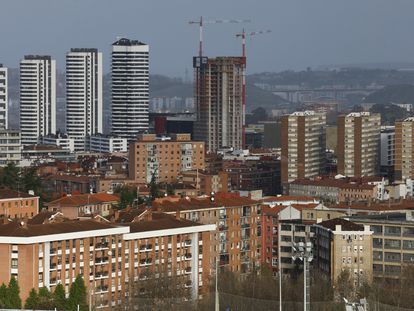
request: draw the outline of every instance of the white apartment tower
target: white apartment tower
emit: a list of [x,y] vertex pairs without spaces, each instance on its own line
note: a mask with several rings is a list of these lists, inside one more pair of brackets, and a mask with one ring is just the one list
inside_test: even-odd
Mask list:
[[56,133],[56,61],[52,60],[50,56],[36,56],[30,55],[25,57],[20,63],[20,122],[22,145],[38,144],[39,137]]
[[7,129],[8,125],[8,75],[7,68],[3,67],[2,63],[1,65],[0,63],[0,129]]
[[75,143],[75,151],[85,151],[85,145],[86,137],[103,132],[103,85],[102,80],[103,74],[102,57],[102,53],[95,49],[81,49],[75,48],[66,54],[66,98],[67,102],[66,111],[66,130],[69,137],[74,139]]
[[119,137],[126,138],[130,141],[134,141],[138,133],[148,130],[149,122],[148,116],[149,102],[149,46],[137,40],[133,40],[122,38],[112,44],[112,135]]

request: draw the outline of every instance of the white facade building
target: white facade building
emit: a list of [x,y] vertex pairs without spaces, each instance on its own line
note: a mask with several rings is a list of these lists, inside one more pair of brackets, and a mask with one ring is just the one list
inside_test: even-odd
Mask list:
[[56,133],[56,62],[49,56],[36,56],[30,55],[25,57],[20,63],[20,123],[22,143],[24,145],[37,144],[40,136],[44,136]]
[[63,149],[68,150],[72,153],[75,152],[75,140],[72,138],[70,138],[66,135],[47,135],[49,136],[42,137],[42,143],[46,145],[54,145],[62,148]]
[[10,130],[0,129],[0,167],[5,166],[9,163],[12,162],[19,166],[21,161],[21,140],[20,131],[16,130]]
[[66,98],[67,102],[66,111],[66,118],[67,122],[66,126],[67,134],[75,140],[75,151],[85,151],[85,140],[87,136],[97,134],[103,132],[103,95],[102,78],[103,74],[102,55],[97,49],[80,49],[76,48],[67,53],[66,58]]
[[8,125],[8,75],[7,68],[3,67],[2,63],[1,65],[0,63],[0,129],[7,129]]
[[101,135],[95,135],[89,137],[89,151],[93,152],[104,153],[123,152],[127,152],[128,146],[127,139],[125,138]]
[[112,44],[112,132],[115,136],[126,138],[130,141],[134,141],[138,133],[144,131],[148,130],[149,122],[148,116],[149,102],[149,46],[137,40],[132,40],[123,38]]

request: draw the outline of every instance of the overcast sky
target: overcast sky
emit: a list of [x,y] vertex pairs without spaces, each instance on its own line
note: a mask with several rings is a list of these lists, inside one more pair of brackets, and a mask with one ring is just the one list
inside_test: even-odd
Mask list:
[[[256,37],[248,42],[248,72],[277,71],[288,69],[303,69],[308,66],[315,67],[320,65],[377,62],[414,61],[414,0],[202,0],[0,0],[0,62],[9,67],[18,67],[18,61],[26,54],[48,54],[57,59],[59,68],[64,69],[65,52],[72,47],[97,47],[104,53],[105,71],[109,71],[110,46],[117,36],[123,36],[147,42],[150,46],[151,72],[179,76],[184,76],[185,69],[192,70],[192,56],[197,53],[198,31],[197,26],[189,26],[188,21],[203,15],[207,19],[250,19],[252,23],[243,25],[249,30],[271,29],[272,33]],[[227,55],[239,55],[242,44],[233,36],[244,26],[239,24],[206,25],[205,32],[205,51],[208,56]]]

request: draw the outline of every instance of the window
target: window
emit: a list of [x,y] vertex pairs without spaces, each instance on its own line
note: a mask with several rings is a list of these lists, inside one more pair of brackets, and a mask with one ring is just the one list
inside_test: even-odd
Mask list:
[[18,267],[18,259],[13,258],[11,261],[11,268],[13,269],[17,269]]

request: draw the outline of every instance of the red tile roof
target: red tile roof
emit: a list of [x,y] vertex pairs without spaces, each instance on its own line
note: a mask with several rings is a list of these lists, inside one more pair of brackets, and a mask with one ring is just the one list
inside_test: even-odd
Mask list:
[[333,231],[336,229],[336,225],[341,225],[342,227],[341,229],[344,231],[364,231],[364,226],[362,225],[357,224],[344,219],[338,218],[335,219],[327,220],[317,224],[318,225],[331,230]]
[[113,202],[119,202],[120,198],[117,196],[105,193],[97,193],[95,194],[88,194],[72,195],[63,197],[53,201],[46,204],[48,206],[82,206],[90,204],[108,203]]
[[36,196],[34,196],[24,192],[19,192],[9,189],[0,189],[0,199],[4,199],[21,198],[32,198]]
[[182,219],[178,219],[174,216],[162,213],[154,212],[152,214],[152,220],[143,220],[126,224],[122,224],[130,227],[130,232],[132,233],[137,232],[141,232],[159,230],[165,230],[177,228],[191,227],[196,226],[200,226],[201,224],[188,220]]
[[0,226],[0,236],[21,237],[27,237],[48,235],[57,234],[78,232],[83,231],[100,230],[105,229],[116,228],[116,226],[108,223],[104,223],[91,220],[87,220],[83,221],[76,220],[74,221],[70,221],[57,223],[41,224],[29,224],[23,225],[19,222],[13,222],[6,224]]

